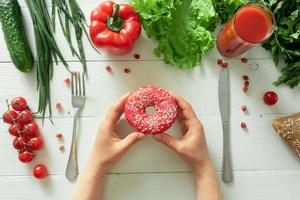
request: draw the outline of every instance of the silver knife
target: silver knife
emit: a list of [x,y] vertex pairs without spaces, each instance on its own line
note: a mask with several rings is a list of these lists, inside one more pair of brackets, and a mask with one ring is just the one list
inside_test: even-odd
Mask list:
[[231,156],[230,143],[229,126],[230,108],[230,90],[229,73],[229,69],[227,68],[223,68],[220,73],[219,80],[219,105],[221,116],[223,131],[223,150],[222,171],[222,178],[223,182],[227,183],[232,181],[233,177],[232,170]]

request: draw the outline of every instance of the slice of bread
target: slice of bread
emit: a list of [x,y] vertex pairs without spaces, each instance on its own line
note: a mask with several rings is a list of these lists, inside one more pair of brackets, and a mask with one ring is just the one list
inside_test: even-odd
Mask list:
[[286,141],[299,157],[300,157],[300,113],[297,113],[290,116],[285,117],[277,119],[273,121],[273,127],[278,134]]

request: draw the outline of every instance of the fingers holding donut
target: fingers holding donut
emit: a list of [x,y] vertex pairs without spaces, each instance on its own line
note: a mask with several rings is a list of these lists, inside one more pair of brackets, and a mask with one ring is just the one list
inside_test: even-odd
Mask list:
[[177,101],[177,103],[179,107],[179,112],[181,108],[183,118],[188,121],[191,122],[197,122],[199,121],[196,114],[193,109],[191,105],[182,97],[176,94],[170,92],[170,93]]
[[111,129],[113,131],[115,128],[118,121],[124,112],[124,108],[126,100],[130,94],[130,92],[128,92],[119,99],[109,110],[104,121],[104,125]]

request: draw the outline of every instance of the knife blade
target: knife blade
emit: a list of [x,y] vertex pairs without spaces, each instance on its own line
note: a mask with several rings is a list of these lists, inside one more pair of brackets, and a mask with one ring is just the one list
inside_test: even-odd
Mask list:
[[221,70],[219,78],[219,94],[218,92],[219,98],[219,107],[221,116],[223,132],[223,149],[222,170],[222,178],[223,182],[227,183],[232,181],[233,177],[232,170],[231,158],[230,143],[229,125],[230,117],[230,85],[229,74],[229,70],[230,69],[226,68]]

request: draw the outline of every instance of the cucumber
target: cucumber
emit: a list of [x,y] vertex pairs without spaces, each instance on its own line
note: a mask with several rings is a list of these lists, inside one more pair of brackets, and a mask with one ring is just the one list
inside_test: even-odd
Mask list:
[[33,55],[26,36],[24,27],[23,25],[21,9],[19,4],[17,0],[0,0],[0,20],[6,44],[8,50],[12,61],[18,70],[22,72],[29,72],[33,68],[34,60]]

